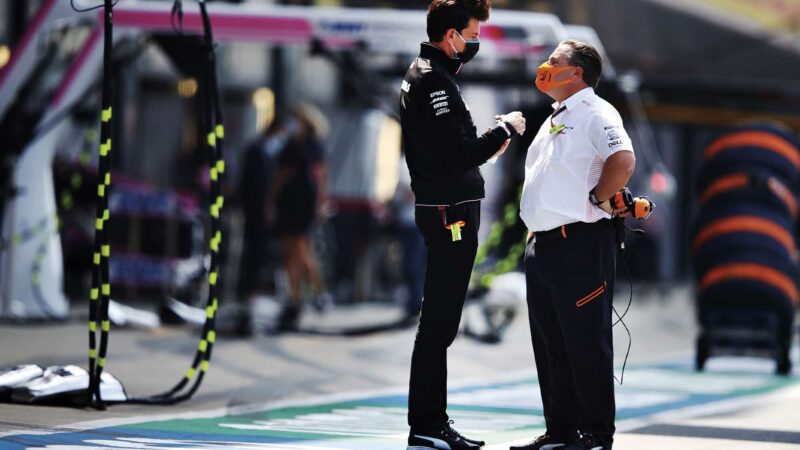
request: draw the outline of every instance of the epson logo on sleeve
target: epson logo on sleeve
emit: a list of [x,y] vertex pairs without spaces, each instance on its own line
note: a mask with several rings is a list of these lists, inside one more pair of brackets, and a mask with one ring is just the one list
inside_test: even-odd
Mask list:
[[610,130],[622,128],[621,127],[620,125],[611,125],[613,126],[608,126],[604,127],[604,130]]
[[438,97],[442,96],[446,96],[446,92],[444,90],[440,90],[438,91],[433,92],[430,94],[430,98]]

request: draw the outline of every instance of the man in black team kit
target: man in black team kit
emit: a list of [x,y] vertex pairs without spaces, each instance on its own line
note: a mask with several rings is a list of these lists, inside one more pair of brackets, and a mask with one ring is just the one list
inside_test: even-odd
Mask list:
[[427,33],[430,41],[422,44],[420,54],[408,70],[401,87],[401,120],[406,156],[416,201],[416,223],[424,238],[428,251],[422,311],[411,363],[408,421],[411,429],[408,441],[408,450],[440,449],[445,450],[479,450],[485,443],[466,438],[453,429],[446,411],[447,369],[447,349],[456,337],[470,277],[478,245],[478,230],[480,223],[480,202],[484,197],[484,181],[478,168],[493,156],[503,153],[512,137],[525,131],[525,120],[519,112],[498,116],[497,125],[479,137],[467,106],[461,97],[455,77],[462,66],[478,53],[480,22],[488,19],[491,0],[435,0],[428,6]]

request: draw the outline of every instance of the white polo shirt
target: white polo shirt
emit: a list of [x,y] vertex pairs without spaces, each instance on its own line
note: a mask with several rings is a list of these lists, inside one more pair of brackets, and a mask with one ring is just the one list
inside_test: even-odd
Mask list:
[[553,103],[555,117],[548,117],[542,125],[528,150],[525,166],[525,178],[521,200],[520,215],[529,231],[538,232],[550,230],[570,223],[579,222],[592,223],[611,216],[589,202],[589,191],[598,184],[604,163],[610,156],[619,151],[633,151],[632,143],[624,128],[620,115],[612,105],[596,95],[592,88],[587,87],[560,103]]

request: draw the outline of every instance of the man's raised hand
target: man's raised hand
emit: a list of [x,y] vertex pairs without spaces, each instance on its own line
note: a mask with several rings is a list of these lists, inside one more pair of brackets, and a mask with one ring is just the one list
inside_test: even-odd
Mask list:
[[526,127],[526,120],[520,111],[515,111],[507,114],[495,116],[498,121],[503,122],[513,127],[517,133],[521,135],[524,134]]

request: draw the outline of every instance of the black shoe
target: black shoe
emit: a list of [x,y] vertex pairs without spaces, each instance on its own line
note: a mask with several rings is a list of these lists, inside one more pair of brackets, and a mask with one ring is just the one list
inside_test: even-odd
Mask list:
[[476,440],[468,438],[464,436],[452,427],[452,425],[454,422],[453,420],[449,420],[445,426],[446,430],[452,434],[471,444],[477,445],[479,447],[483,447],[485,444],[485,442],[481,440]]
[[299,306],[292,304],[285,305],[278,318],[277,325],[277,331],[297,331],[299,328],[299,321],[301,313],[301,309]]
[[519,446],[511,446],[509,450],[549,450],[556,449],[563,450],[567,444],[554,438],[547,434],[540,436],[530,443]]
[[413,431],[409,434],[407,450],[479,450],[483,447],[484,443],[480,441],[471,440],[467,439],[451,427],[451,423],[447,423],[444,428],[435,432],[422,433]]
[[562,450],[605,450],[606,448],[603,443],[592,434],[590,433],[584,433],[578,432],[578,439]]

